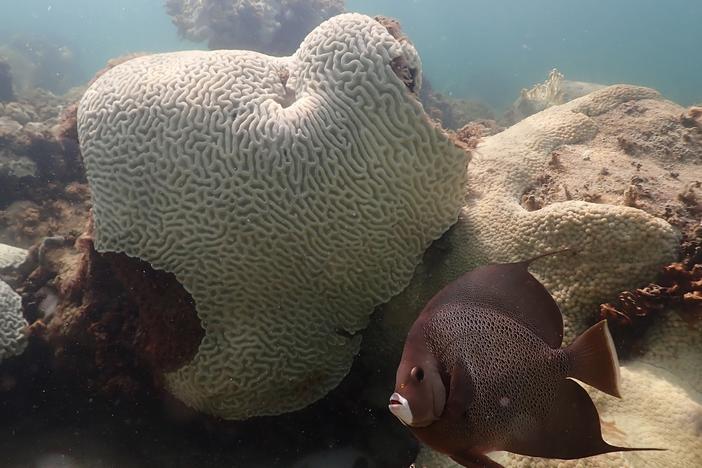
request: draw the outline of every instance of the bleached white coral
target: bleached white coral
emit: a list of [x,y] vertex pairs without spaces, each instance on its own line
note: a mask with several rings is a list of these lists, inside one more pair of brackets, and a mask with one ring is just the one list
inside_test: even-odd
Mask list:
[[[155,267],[174,273],[193,297],[206,334],[193,361],[165,377],[171,391],[190,406],[231,419],[297,410],[324,395],[347,374],[372,308],[402,290],[428,244],[454,223],[464,195],[467,156],[430,123],[405,81],[420,76],[420,62],[414,47],[369,17],[349,13],[329,20],[310,34],[293,57],[278,58],[242,51],[184,52],[135,58],[105,73],[86,91],[79,108],[79,135],[93,200],[97,248],[102,251],[119,251],[151,262]],[[402,80],[394,72],[403,69]]]

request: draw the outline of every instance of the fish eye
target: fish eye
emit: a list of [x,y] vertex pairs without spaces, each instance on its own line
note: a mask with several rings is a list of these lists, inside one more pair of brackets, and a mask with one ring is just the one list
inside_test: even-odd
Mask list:
[[418,366],[416,366],[411,369],[410,375],[414,378],[419,382],[421,382],[424,378],[424,372],[422,368]]

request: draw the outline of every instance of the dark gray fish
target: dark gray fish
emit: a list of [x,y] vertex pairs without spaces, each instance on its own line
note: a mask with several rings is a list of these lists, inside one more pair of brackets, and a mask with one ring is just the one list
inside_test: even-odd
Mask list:
[[467,467],[501,467],[484,454],[501,450],[529,456],[563,459],[581,458],[615,451],[648,450],[613,446],[603,440],[598,413],[587,392],[568,376],[577,379],[613,396],[620,397],[620,378],[617,354],[605,321],[599,322],[581,335],[568,347],[562,349],[563,325],[561,312],[550,294],[527,270],[532,259],[524,262],[483,266],[465,274],[441,290],[426,306],[409,332],[397,373],[395,391],[390,399],[389,409],[424,443]]

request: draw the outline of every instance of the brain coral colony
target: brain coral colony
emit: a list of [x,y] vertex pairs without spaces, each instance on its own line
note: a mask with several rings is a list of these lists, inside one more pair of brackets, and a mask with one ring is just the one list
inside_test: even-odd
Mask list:
[[208,41],[209,49],[243,49],[278,55],[292,53],[305,36],[316,26],[323,21],[344,11],[344,0],[280,0],[276,1],[256,0],[166,0],[167,11],[182,36],[195,41]]
[[[374,306],[402,290],[426,247],[455,221],[462,200],[467,156],[427,119],[413,91],[419,88],[420,61],[412,44],[369,17],[349,13],[335,17],[313,31],[294,55],[280,59],[241,51],[185,52],[135,58],[105,73],[85,92],[78,110],[78,125],[81,147],[93,198],[96,248],[100,251],[124,252],[175,275],[195,301],[205,335],[192,361],[165,376],[172,393],[193,407],[231,419],[285,412],[303,407],[330,391],[347,373],[360,342],[360,335]],[[286,392],[279,392],[280,382],[286,382]]]

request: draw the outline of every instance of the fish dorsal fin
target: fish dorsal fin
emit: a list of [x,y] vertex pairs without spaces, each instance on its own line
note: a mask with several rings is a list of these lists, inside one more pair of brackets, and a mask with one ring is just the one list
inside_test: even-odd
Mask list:
[[504,264],[493,264],[482,266],[464,274],[439,292],[426,308],[437,308],[444,304],[457,304],[476,305],[487,308],[511,318],[529,329],[544,340],[552,348],[556,349],[561,346],[563,335],[563,318],[558,306],[548,291],[528,270],[530,261]]
[[613,446],[604,441],[602,437],[599,416],[595,406],[586,391],[573,380],[563,379],[556,390],[555,400],[549,402],[548,413],[540,417],[536,415],[528,421],[520,431],[515,431],[503,449],[521,455],[547,458],[570,459],[582,458],[617,451],[650,450],[661,450],[649,448],[630,448]]

